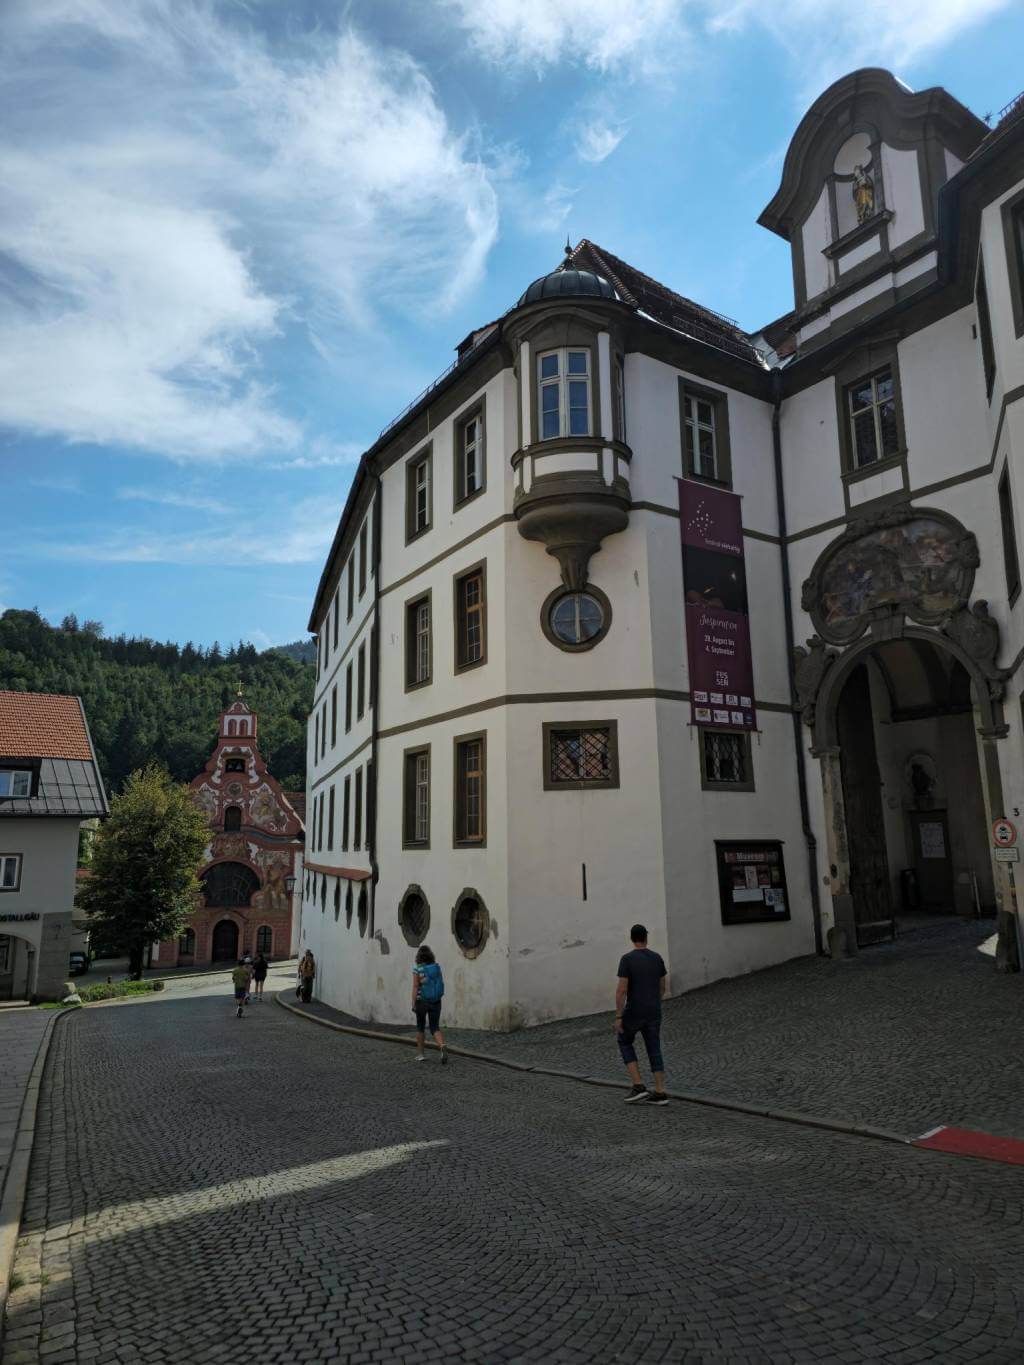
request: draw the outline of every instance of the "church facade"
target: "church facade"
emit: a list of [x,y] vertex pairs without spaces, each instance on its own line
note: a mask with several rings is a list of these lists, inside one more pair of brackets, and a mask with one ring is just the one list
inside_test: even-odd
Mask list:
[[813,952],[851,953],[894,932],[897,909],[996,915],[1000,967],[1018,962],[1013,861],[993,851],[991,830],[1024,807],[1019,547],[1024,442],[1024,104],[1008,108],[992,130],[941,88],[914,94],[884,70],[847,75],[822,94],[795,130],[779,190],[759,221],[791,244],[795,309],[752,335],[585,239],[501,317],[467,336],[446,375],[389,426],[360,462],[312,605],[319,666],[308,740],[309,846],[302,883],[301,944],[319,957],[318,991],[326,1001],[365,1019],[406,1020],[409,964],[416,945],[428,940],[447,972],[446,1016],[455,1024],[503,1029],[605,1009],[627,925],[641,918],[669,965],[672,993]]
[[209,820],[210,835],[200,875],[203,888],[201,900],[181,938],[161,943],[153,958],[162,966],[202,966],[217,962],[233,963],[245,954],[263,953],[269,958],[287,958],[293,951],[293,902],[302,867],[304,827],[299,809],[304,798],[284,792],[267,768],[257,744],[258,716],[239,695],[221,714],[217,742],[204,771],[191,782],[192,797]]

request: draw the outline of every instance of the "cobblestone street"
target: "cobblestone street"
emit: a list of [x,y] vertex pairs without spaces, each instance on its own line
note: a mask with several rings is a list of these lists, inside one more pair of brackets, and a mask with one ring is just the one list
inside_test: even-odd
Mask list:
[[1024,1170],[678,1105],[662,1110],[622,1105],[622,1093],[455,1059],[450,1067],[413,1063],[409,1050],[320,1030],[266,1000],[237,1022],[222,981],[180,982],[152,1002],[81,1011],[59,1023],[48,1062],[23,1229],[3,1344],[4,1365],[251,1361],[765,1362],[1018,1362],[1024,1353]]

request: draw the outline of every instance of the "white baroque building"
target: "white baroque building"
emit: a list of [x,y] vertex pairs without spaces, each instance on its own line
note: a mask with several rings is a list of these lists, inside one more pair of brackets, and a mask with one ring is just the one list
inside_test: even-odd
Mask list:
[[[1018,543],[1024,468],[1024,107],[1016,103],[991,130],[941,88],[914,94],[884,70],[862,69],[836,82],[809,109],[791,141],[779,190],[759,221],[792,245],[795,310],[752,336],[584,240],[500,318],[467,337],[450,369],[386,429],[361,460],[318,586],[310,624],[320,643],[316,695],[309,731],[308,841],[300,945],[318,955],[320,997],[363,1019],[406,1021],[413,946],[428,940],[446,969],[448,1022],[500,1030],[605,1009],[628,924],[641,918],[669,964],[672,993],[816,951],[849,952],[891,930],[896,907],[998,914],[1001,967],[1016,964],[1013,863],[995,859],[989,828],[1024,807],[1021,689],[1024,648]],[[689,673],[683,601],[730,606],[681,572],[679,479],[740,496],[755,712],[698,708]]]

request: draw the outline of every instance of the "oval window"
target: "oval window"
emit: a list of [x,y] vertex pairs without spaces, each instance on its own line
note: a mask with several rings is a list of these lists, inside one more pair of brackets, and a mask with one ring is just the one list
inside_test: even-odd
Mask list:
[[563,645],[578,646],[588,643],[601,634],[605,623],[605,614],[601,603],[589,593],[580,592],[567,594],[558,598],[550,609],[550,625],[552,633]]

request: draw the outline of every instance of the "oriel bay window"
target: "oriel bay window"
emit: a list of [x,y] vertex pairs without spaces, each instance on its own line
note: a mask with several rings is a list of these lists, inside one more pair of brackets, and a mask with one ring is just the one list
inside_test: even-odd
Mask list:
[[459,672],[486,662],[486,598],[485,565],[479,564],[455,578],[455,670]]
[[617,732],[617,723],[613,721],[579,723],[547,723],[543,724],[544,756],[544,786],[546,790],[574,790],[615,788],[619,786]]
[[430,835],[430,749],[428,745],[420,748],[406,750],[403,757],[404,767],[403,794],[403,847],[428,847]]
[[454,743],[454,846],[459,847],[482,847],[486,841],[486,737],[484,733],[457,737]]
[[541,354],[538,358],[538,430],[540,439],[591,435],[591,371],[589,350],[564,347]]
[[431,682],[432,652],[431,625],[431,597],[429,592],[406,603],[406,691]]

